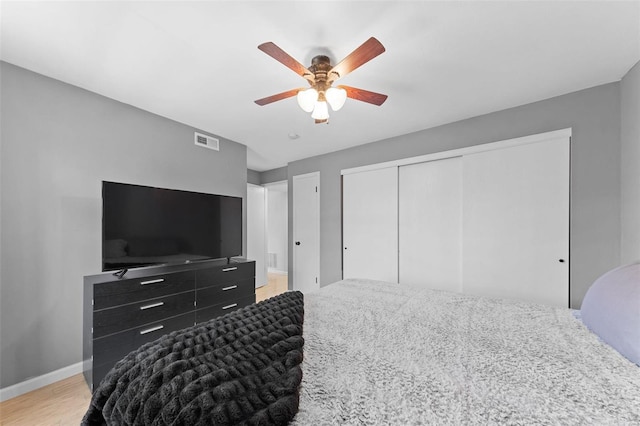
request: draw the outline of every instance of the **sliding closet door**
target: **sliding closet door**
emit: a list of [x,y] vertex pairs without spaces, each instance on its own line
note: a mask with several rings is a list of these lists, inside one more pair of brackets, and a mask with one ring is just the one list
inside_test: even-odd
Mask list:
[[463,203],[463,271],[465,292],[487,296],[519,299],[564,307],[568,307],[569,203],[569,138],[562,138],[463,156]]
[[396,167],[388,168],[343,175],[343,278],[366,278],[394,282],[398,280],[398,236],[397,231],[398,221],[397,208],[398,180]]
[[461,258],[462,254],[462,160],[460,156],[446,159],[402,166],[399,170],[399,283],[404,284],[420,284],[432,289],[462,292]]

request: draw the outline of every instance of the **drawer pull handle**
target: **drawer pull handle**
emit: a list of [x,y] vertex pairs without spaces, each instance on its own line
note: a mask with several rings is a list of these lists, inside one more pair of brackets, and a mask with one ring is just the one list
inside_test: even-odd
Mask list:
[[145,330],[140,331],[140,335],[148,334],[149,333],[163,329],[164,327],[163,325],[159,325]]
[[164,304],[164,302],[158,302],[148,305],[142,306],[141,305],[140,310],[144,310],[161,306],[165,305]]
[[226,291],[234,289],[238,287],[237,285],[234,285],[230,286],[222,288],[223,291]]
[[155,280],[142,281],[141,280],[140,285],[145,285],[159,283],[164,282],[164,279],[153,279]]
[[223,268],[222,271],[225,272],[236,270],[237,270],[237,267],[230,267],[228,268]]
[[223,310],[229,309],[237,306],[237,303],[236,303],[222,307]]

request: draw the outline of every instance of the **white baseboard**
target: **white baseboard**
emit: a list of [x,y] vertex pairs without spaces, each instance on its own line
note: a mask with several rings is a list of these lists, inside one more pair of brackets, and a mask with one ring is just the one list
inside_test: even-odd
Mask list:
[[282,275],[288,275],[288,271],[284,270],[280,270],[272,268],[268,268],[268,272],[271,273]]
[[0,388],[0,402],[16,397],[72,376],[81,373],[82,373],[83,362],[78,362],[78,363],[47,373],[43,375],[31,378],[27,380],[5,388]]

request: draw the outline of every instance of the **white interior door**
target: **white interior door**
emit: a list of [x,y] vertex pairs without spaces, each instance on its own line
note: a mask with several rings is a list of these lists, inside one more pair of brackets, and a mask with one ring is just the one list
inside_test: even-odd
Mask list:
[[461,292],[462,288],[461,260],[462,254],[462,157],[455,157],[439,160],[408,165],[399,167],[399,199],[398,203],[399,253],[399,283],[404,284],[420,284],[432,289]]
[[293,176],[293,288],[302,292],[319,290],[319,272],[320,244],[319,231],[320,227],[319,204],[320,176],[318,172],[302,175]]
[[398,280],[398,183],[397,167],[381,169],[343,175],[343,278],[364,278],[394,282]]
[[264,187],[252,184],[248,184],[247,189],[247,257],[256,261],[256,271],[255,284],[256,288],[267,284],[267,256],[266,233],[266,192]]
[[463,156],[463,204],[463,271],[465,292],[487,296],[520,299],[568,308],[569,298],[568,272],[569,267],[569,138],[561,138]]

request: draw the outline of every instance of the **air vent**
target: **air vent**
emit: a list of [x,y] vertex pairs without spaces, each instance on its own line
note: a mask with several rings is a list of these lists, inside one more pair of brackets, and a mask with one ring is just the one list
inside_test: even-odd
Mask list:
[[194,139],[195,145],[200,146],[219,151],[219,139],[196,132],[194,134]]

